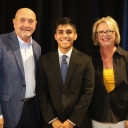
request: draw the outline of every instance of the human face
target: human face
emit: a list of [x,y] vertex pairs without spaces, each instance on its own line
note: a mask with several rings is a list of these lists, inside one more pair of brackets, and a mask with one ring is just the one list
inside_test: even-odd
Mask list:
[[13,21],[15,32],[19,37],[27,43],[31,42],[30,41],[30,38],[32,34],[35,30],[36,29],[36,25],[37,21],[36,22],[36,17],[33,11],[29,9],[25,8],[18,10],[16,14],[15,19],[13,19]]
[[55,40],[56,40],[58,44],[58,48],[61,49],[59,50],[65,54],[66,53],[72,48],[74,40],[78,39],[77,38],[77,34],[75,28],[68,24],[64,24],[66,25],[60,25],[57,27],[56,32],[54,36],[55,36]]
[[[103,22],[99,24],[97,28],[97,29],[96,33],[97,32],[103,31],[104,33],[105,34],[101,35],[96,34],[96,39],[99,43],[99,45],[103,47],[107,47],[114,46],[115,45],[114,41],[115,43],[115,37],[116,39],[114,30],[108,26],[108,24],[104,22]],[[113,30],[113,33],[112,31],[111,35],[107,35],[106,31],[108,31],[109,30]]]

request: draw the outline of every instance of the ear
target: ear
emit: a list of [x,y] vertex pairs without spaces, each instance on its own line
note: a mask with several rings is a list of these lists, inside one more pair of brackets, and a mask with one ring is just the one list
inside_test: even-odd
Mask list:
[[75,39],[73,40],[76,40],[78,35],[79,34],[75,33]]
[[13,18],[12,20],[14,28],[15,28],[15,19]]
[[54,35],[55,40],[57,40],[56,37],[56,32]]
[[35,21],[35,25],[37,25],[37,21]]
[[98,41],[97,35],[96,37],[95,35],[95,40]]
[[14,25],[15,20],[14,17],[12,20],[12,21]]

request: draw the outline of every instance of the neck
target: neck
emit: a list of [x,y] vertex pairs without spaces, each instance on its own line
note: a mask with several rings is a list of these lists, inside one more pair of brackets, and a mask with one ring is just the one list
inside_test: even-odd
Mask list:
[[23,41],[27,43],[27,44],[30,43],[30,38],[24,38]]
[[101,55],[102,55],[107,58],[108,57],[111,55],[113,55],[114,51],[115,53],[116,47],[115,45],[114,47],[104,48],[100,48],[100,51]]
[[65,54],[70,51],[70,49],[73,47],[68,48],[64,48],[66,49],[59,47],[59,50],[64,54]]
[[102,59],[107,61],[111,58],[112,58],[113,55],[116,49],[116,46],[108,48],[100,48],[100,51]]

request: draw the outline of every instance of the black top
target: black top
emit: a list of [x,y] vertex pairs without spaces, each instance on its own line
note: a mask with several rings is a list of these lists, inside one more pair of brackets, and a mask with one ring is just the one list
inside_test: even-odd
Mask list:
[[115,89],[109,93],[108,93],[104,84],[103,77],[103,63],[101,59],[101,56],[99,51],[99,47],[91,54],[94,67],[95,71],[95,87],[93,96],[89,109],[89,111],[91,118],[97,121],[104,122],[108,122],[115,123],[123,120],[128,119],[128,52],[124,50],[119,46],[117,46],[117,48],[113,56],[113,65],[115,81]]

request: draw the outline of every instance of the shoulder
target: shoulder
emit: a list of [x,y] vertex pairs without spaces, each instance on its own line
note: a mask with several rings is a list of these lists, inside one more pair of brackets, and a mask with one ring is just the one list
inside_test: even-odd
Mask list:
[[58,57],[58,52],[57,51],[55,52],[49,52],[44,54],[40,56],[40,59],[46,60],[44,59],[49,60],[50,60],[52,56],[54,56]]
[[74,48],[73,47],[73,52],[72,50],[73,54],[74,54],[78,55],[80,58],[84,58],[87,59],[88,58],[89,60],[90,56]]
[[128,51],[125,50],[119,46],[117,46],[117,48],[116,52],[120,54],[121,55],[128,56]]
[[37,47],[40,48],[40,46],[33,38],[32,40],[33,44]]
[[1,34],[0,37],[1,40],[7,39],[11,36],[9,35],[12,35],[12,32],[9,33]]
[[79,64],[88,65],[86,64],[91,64],[92,62],[92,60],[90,56],[74,48],[73,51],[73,53],[74,55],[70,57],[74,57],[71,59],[77,59],[77,61]]
[[[11,38],[14,36],[14,33],[12,32],[8,33],[2,34],[0,36],[0,45],[1,49],[3,47],[10,47],[10,43],[9,43]],[[13,35],[13,36],[12,37],[12,35]]]

